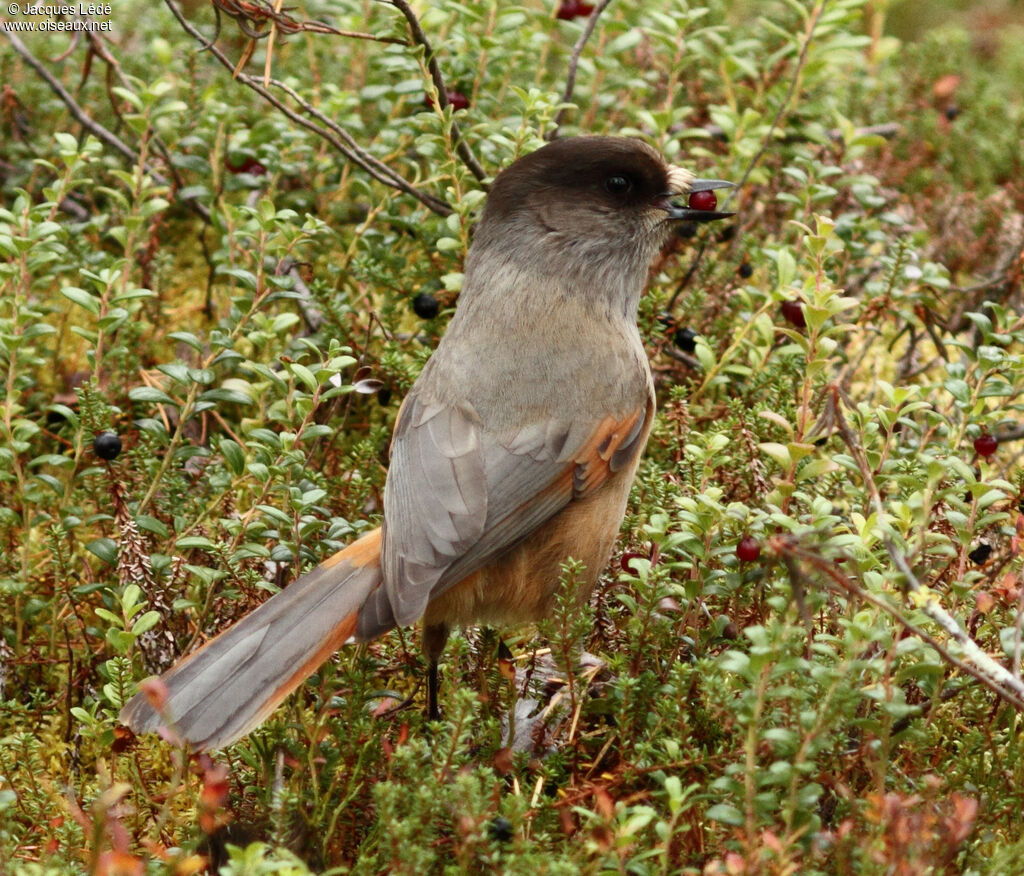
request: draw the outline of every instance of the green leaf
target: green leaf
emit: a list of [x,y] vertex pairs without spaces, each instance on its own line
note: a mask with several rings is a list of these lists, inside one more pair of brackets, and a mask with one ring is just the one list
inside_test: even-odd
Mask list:
[[113,539],[107,538],[102,538],[91,541],[85,545],[86,549],[105,562],[111,565],[116,565],[118,556],[118,545]]
[[212,551],[217,549],[216,543],[204,536],[184,536],[176,540],[175,547],[179,550],[188,550],[195,549]]
[[218,445],[219,451],[227,467],[234,475],[239,476],[243,474],[245,470],[245,455],[243,450],[238,443],[230,439],[222,439]]
[[165,392],[157,388],[148,386],[141,386],[130,389],[128,395],[132,401],[150,403],[168,404],[177,406],[177,402]]
[[135,518],[137,524],[140,529],[154,533],[162,538],[166,538],[170,535],[170,531],[166,524],[154,517],[147,515],[140,515]]
[[734,826],[742,826],[744,823],[744,817],[742,812],[736,807],[730,804],[720,803],[709,807],[706,813],[707,818],[726,824]]
[[796,274],[796,263],[791,253],[786,249],[780,249],[775,253],[778,275],[778,283],[777,287],[780,291],[784,291],[788,290],[794,279]]
[[161,620],[161,616],[159,612],[152,610],[146,612],[135,621],[132,625],[131,632],[137,636],[142,634],[156,626]]
[[300,363],[292,362],[287,365],[290,372],[300,380],[311,393],[317,390],[319,383],[310,369]]
[[222,402],[249,405],[253,405],[253,399],[247,392],[222,386],[205,391],[199,396],[199,401],[216,402]]
[[61,294],[66,298],[82,307],[95,316],[98,316],[100,311],[100,300],[85,290],[78,287],[70,286],[65,286],[60,289]]

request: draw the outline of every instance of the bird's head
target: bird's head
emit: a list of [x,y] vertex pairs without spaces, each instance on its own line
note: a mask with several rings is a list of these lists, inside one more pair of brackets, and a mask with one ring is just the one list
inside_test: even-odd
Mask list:
[[700,222],[724,218],[733,214],[692,208],[685,204],[690,193],[730,186],[726,181],[697,179],[690,171],[667,163],[658,151],[641,141],[622,137],[584,136],[554,141],[515,162],[495,178],[475,238],[468,268],[481,258],[504,261],[532,274],[536,272],[599,284],[606,277],[614,286],[639,293],[652,262],[679,221]]

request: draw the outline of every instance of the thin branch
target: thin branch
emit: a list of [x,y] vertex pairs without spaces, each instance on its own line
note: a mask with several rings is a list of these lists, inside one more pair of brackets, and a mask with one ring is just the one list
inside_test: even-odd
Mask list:
[[[970,673],[1021,711],[1024,711],[1024,682],[1005,667],[982,650],[952,615],[947,612],[932,589],[922,584],[917,578],[903,553],[897,549],[895,542],[883,531],[882,540],[891,561],[903,577],[912,601],[958,645],[964,660],[953,660],[951,655],[943,651],[944,656],[960,668],[966,663],[973,667]],[[880,527],[884,525],[885,508],[873,476],[867,456],[856,435],[846,421],[841,408],[839,387],[832,386],[829,402],[834,423],[855,462],[867,489]]]
[[[88,131],[133,163],[139,162],[139,155],[131,147],[86,114],[74,98],[18,38],[13,32],[4,27],[0,28],[15,50],[36,72],[67,107],[73,117]],[[146,165],[144,169],[160,184],[166,185],[166,179],[150,166]]]
[[[284,83],[271,79],[270,85],[285,92],[309,117],[296,111],[281,101],[263,85],[262,80],[240,72],[235,77],[238,81],[258,94],[293,122],[311,131],[329,143],[347,159],[360,167],[376,180],[411,195],[435,213],[444,216],[451,215],[452,209],[446,202],[415,187],[391,168],[379,161],[357,144],[350,134],[320,112]],[[182,27],[234,75],[236,66],[214,45],[206,41],[202,35],[186,18],[175,0],[163,0]]]
[[[890,616],[911,634],[933,648],[951,665],[982,683],[1020,711],[1024,711],[1024,697],[1017,691],[1009,691],[996,683],[984,670],[952,653],[943,643],[915,624],[890,602],[863,588],[841,573],[835,565],[826,561],[819,555],[802,549],[789,538],[784,536],[773,536],[772,548],[784,556],[791,555],[796,556],[809,564],[831,581],[831,586],[837,590],[846,592],[875,606]],[[1006,672],[1000,664],[996,663],[999,668]],[[985,655],[986,660],[992,660]]]
[[550,141],[555,139],[564,117],[568,110],[567,104],[571,102],[575,88],[579,62],[584,49],[595,29],[599,17],[610,4],[612,0],[602,0],[594,8],[588,18],[582,32],[572,50],[567,70],[566,86],[561,97],[562,106],[556,113],[551,131],[544,135],[544,139]]
[[1007,282],[1010,274],[1024,255],[1024,234],[1022,234],[1017,241],[1013,242],[1003,253],[997,261],[997,266],[987,279],[971,286],[963,287],[950,287],[952,291],[960,293],[970,293],[1001,284]]
[[298,269],[299,263],[290,256],[282,259],[275,270],[275,276],[289,276],[293,283],[293,289],[298,294],[297,303],[307,328],[311,333],[319,330],[323,324],[324,320],[323,312],[317,304],[311,291],[302,278]]
[[[285,36],[301,32],[323,33],[381,42],[407,45],[406,41],[392,37],[383,37],[361,32],[343,31],[316,20],[299,20],[290,15],[290,9],[283,9],[283,0],[274,0],[273,4],[265,0],[212,0],[215,9],[219,9],[235,20],[238,27],[250,39],[259,40],[265,38],[275,29]],[[266,30],[261,29],[268,21],[272,29]]]
[[805,31],[805,36],[787,92],[762,140],[759,150],[751,159],[743,175],[734,189],[730,190],[721,209],[725,209],[747,180],[766,152],[775,132],[779,127],[796,92],[809,55],[809,50],[822,15],[828,0],[819,0],[812,12]]
[[[438,94],[438,107],[443,111],[449,104],[446,84],[434,51],[414,12],[406,0],[389,0],[402,13],[406,20],[415,43],[423,47],[428,69]],[[453,117],[451,121],[451,136],[457,153],[470,172],[482,183],[489,176],[476,159],[459,126]]]
[[[118,79],[123,87],[130,90],[132,86],[125,75],[119,62],[107,49],[102,40],[97,34],[87,32],[85,36],[88,42],[88,50],[101,59]],[[174,164],[169,150],[154,129],[150,133],[150,142],[163,159],[168,172],[173,182],[171,190],[176,196],[178,190],[185,187],[185,183]],[[212,215],[206,205],[194,198],[189,198],[184,202],[208,224]],[[113,106],[113,96],[110,92],[108,76],[108,92]]]
[[[15,50],[24,60],[44,81],[65,105],[71,114],[84,128],[102,142],[119,153],[131,163],[138,165],[141,156],[131,147],[88,115],[75,99],[36,57],[15,34],[3,28],[3,32]],[[168,179],[148,162],[143,162],[143,169],[158,185],[170,187]],[[193,199],[184,199],[184,203],[196,212],[205,220],[209,220],[210,216],[209,211],[204,205]]]

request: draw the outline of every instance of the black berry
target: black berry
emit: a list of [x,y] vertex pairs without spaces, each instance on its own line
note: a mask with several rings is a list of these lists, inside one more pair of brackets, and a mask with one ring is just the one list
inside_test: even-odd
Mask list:
[[698,333],[687,326],[676,331],[673,338],[674,344],[682,351],[691,353],[695,350]]
[[95,437],[93,443],[93,450],[96,455],[105,460],[112,460],[117,458],[122,449],[122,443],[120,438],[113,432],[104,432]]
[[436,317],[440,310],[440,306],[436,298],[431,293],[420,293],[413,299],[412,304],[413,309],[417,316],[423,319],[432,319]]
[[983,565],[988,559],[992,552],[992,546],[983,542],[969,552],[968,557],[971,561],[979,565]]
[[511,840],[514,834],[513,827],[510,821],[502,816],[498,816],[493,819],[489,826],[489,834],[492,839],[499,842],[507,842]]
[[753,272],[752,266],[747,262],[743,262],[738,269],[738,274],[741,278],[746,279],[752,276]]

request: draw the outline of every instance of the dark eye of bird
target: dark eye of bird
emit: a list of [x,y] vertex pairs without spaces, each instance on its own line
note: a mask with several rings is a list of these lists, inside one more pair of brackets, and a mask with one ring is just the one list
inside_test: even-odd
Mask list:
[[630,192],[633,188],[633,182],[631,178],[623,174],[613,174],[606,178],[605,183],[605,187],[608,192],[614,195],[621,195]]

